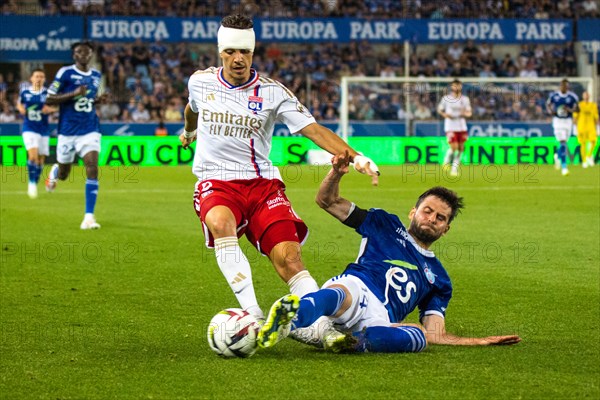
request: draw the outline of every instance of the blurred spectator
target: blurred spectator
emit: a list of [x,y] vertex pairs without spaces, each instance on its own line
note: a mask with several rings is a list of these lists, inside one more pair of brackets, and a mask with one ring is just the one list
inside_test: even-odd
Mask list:
[[519,77],[524,78],[537,78],[538,74],[535,68],[535,65],[533,60],[532,60],[528,62],[525,68],[520,71],[519,76]]
[[120,108],[114,101],[113,96],[109,93],[106,97],[105,101],[97,107],[99,114],[99,119],[107,121],[117,121],[118,118],[121,112]]
[[585,0],[581,3],[582,13],[582,17],[589,18],[597,18],[599,15],[597,0]]
[[421,120],[430,119],[432,116],[431,110],[423,104],[420,102],[418,102],[416,108],[414,112],[414,117],[417,119]]
[[480,70],[479,77],[482,78],[492,78],[496,77],[495,71],[494,73],[492,70],[491,65],[487,64],[486,63],[481,71]]
[[141,123],[148,122],[150,119],[150,114],[146,108],[143,103],[138,103],[135,110],[131,113],[131,118],[134,122]]
[[459,43],[455,41],[448,49],[447,52],[451,61],[459,61],[463,53],[463,47],[461,47]]
[[164,114],[164,120],[167,122],[183,122],[183,114],[179,105],[176,98],[172,98],[168,103],[167,107]]
[[6,94],[8,91],[8,86],[7,82],[5,82],[4,76],[1,72],[0,74],[0,101],[5,98]]
[[565,18],[573,18],[573,14],[571,6],[571,1],[569,0],[561,0],[556,4],[557,10],[557,12]]
[[1,107],[0,118],[0,123],[4,123],[15,122],[17,119],[15,113],[15,112],[10,106],[8,103],[2,103],[0,107]]

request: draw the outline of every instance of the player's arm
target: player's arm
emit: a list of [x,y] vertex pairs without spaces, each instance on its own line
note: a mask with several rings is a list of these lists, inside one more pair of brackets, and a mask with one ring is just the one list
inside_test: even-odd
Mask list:
[[327,151],[331,154],[342,154],[346,152],[349,156],[350,161],[354,162],[354,166],[357,171],[361,173],[365,173],[371,176],[373,185],[378,185],[379,170],[376,164],[369,158],[359,154],[338,136],[329,129],[317,123],[312,123],[300,130],[301,134],[309,139],[322,149]]
[[472,115],[472,109],[471,107],[469,98],[467,96],[466,101],[466,103],[465,108],[462,114],[462,117],[466,118],[470,118]]
[[439,115],[443,118],[450,118],[449,114],[448,114],[443,110],[445,110],[444,101],[442,100],[439,104],[437,108],[437,111]]
[[66,93],[54,94],[48,94],[46,100],[46,104],[50,106],[58,105],[71,100],[77,97],[81,96],[85,96],[87,92],[87,85],[81,85],[75,90],[71,92]]
[[546,103],[546,107],[547,111],[550,115],[554,115],[554,109],[553,104],[551,98],[552,100],[552,93],[548,99],[547,99]]
[[25,115],[26,113],[26,109],[24,105],[19,101],[16,106],[20,114]]
[[183,148],[187,149],[190,144],[196,140],[196,133],[198,121],[198,113],[194,111],[189,103],[185,106],[184,115],[184,131],[179,137],[181,143]]
[[55,112],[58,111],[58,107],[54,106],[50,106],[46,104],[45,103],[41,110],[43,114],[50,114]]
[[426,331],[427,344],[454,345],[475,346],[498,345],[509,345],[518,343],[522,340],[518,335],[497,336],[493,336],[477,338],[471,337],[462,337],[446,332],[445,325],[445,319],[439,315],[431,314],[423,317],[421,322]]
[[574,104],[574,105],[571,111],[574,113],[578,113],[580,110],[579,104],[576,100]]
[[322,182],[320,186],[315,200],[320,207],[345,224],[357,229],[366,217],[367,211],[355,206],[352,202],[340,196],[339,191],[339,184],[343,176],[349,172],[350,157],[348,150],[342,154],[336,155],[332,158],[332,168]]

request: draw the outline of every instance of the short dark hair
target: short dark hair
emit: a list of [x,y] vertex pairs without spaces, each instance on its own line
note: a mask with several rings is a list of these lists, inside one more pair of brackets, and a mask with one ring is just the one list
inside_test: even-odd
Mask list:
[[45,75],[45,71],[43,69],[39,68],[36,68],[31,71],[30,77],[33,76],[34,73],[39,72],[44,73]]
[[456,78],[450,83],[455,84],[462,84],[462,82],[457,78]]
[[71,45],[71,52],[74,53],[75,49],[80,46],[85,46],[89,47],[92,51],[95,51],[95,46],[89,41],[79,41],[81,42],[76,42]]
[[569,80],[565,78],[560,82],[563,83],[569,83]]
[[437,186],[431,188],[420,195],[416,203],[415,208],[418,208],[425,198],[430,196],[434,196],[445,202],[452,210],[448,223],[452,222],[456,215],[461,212],[464,207],[464,202],[463,198],[458,196],[456,192],[441,186]]
[[243,15],[239,14],[233,14],[225,17],[221,20],[221,25],[224,27],[238,29],[249,29],[253,28],[253,21],[249,18]]

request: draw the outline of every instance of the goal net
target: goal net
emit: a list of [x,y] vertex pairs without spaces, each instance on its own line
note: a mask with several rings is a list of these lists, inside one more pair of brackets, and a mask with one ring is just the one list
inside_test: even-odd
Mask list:
[[[363,125],[388,123],[388,126],[398,126],[399,136],[443,135],[441,119],[436,110],[440,101],[449,91],[450,83],[456,78],[417,78],[346,76],[341,81],[340,133],[345,141],[352,135],[352,125],[356,123]],[[457,77],[463,84],[463,94],[470,98],[473,114],[467,123],[480,122],[489,128],[489,122],[512,123],[513,126],[526,126],[531,123],[548,124],[552,117],[546,112],[545,103],[550,93],[559,89],[563,77],[557,78],[489,78]],[[592,100],[594,97],[593,79],[584,77],[568,77],[569,87],[581,100],[582,91],[588,91]],[[489,131],[480,136],[504,136],[492,126]],[[370,130],[377,132],[377,128]]]

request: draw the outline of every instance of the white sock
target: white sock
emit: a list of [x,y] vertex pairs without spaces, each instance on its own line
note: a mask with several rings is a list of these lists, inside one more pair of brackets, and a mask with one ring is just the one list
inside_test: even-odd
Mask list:
[[239,303],[241,308],[247,311],[258,318],[264,318],[264,314],[258,305],[254,290],[250,265],[246,257],[240,248],[237,236],[215,239],[214,242],[217,262],[221,271],[235,295]]
[[289,285],[291,293],[298,295],[300,298],[309,293],[315,292],[319,290],[319,286],[314,279],[307,270],[305,270],[298,273],[291,278],[287,283]]
[[449,150],[448,148],[446,155],[445,154],[444,164],[449,164],[452,162],[453,154],[454,156],[454,151],[451,147]]
[[460,164],[461,159],[463,152],[457,151],[455,157],[454,156],[453,167],[454,169],[458,169],[458,168]]
[[59,165],[57,164],[53,164],[53,165],[51,168],[48,176],[51,181],[56,181],[58,178]]

